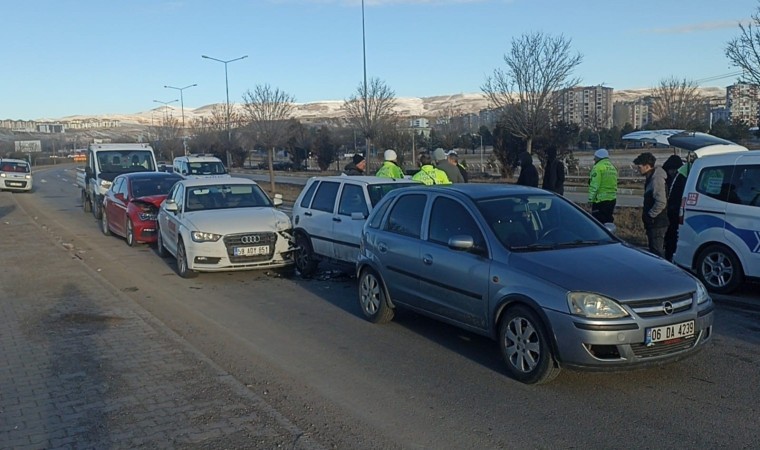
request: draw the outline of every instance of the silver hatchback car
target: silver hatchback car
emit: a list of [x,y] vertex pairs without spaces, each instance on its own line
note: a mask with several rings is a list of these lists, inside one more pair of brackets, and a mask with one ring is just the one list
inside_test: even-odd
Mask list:
[[360,308],[371,322],[388,322],[399,305],[498,341],[510,377],[529,384],[548,382],[557,375],[561,367],[596,370],[627,369],[675,361],[699,351],[711,338],[714,305],[704,286],[694,276],[664,260],[621,241],[577,206],[560,196],[538,189],[508,185],[458,184],[439,187],[411,187],[389,193],[370,214],[363,229],[357,268]]

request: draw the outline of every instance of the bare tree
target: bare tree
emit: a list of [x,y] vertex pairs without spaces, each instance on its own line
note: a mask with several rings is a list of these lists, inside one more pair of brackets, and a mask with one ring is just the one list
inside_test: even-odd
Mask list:
[[739,23],[740,35],[728,42],[725,50],[725,54],[731,64],[743,70],[743,76],[748,77],[756,84],[760,84],[760,4],[752,15],[752,21],[746,25]]
[[526,141],[528,153],[532,152],[532,140],[546,131],[550,124],[552,104],[555,93],[578,84],[579,79],[570,77],[573,71],[582,61],[582,54],[571,52],[571,40],[561,35],[556,37],[539,32],[533,32],[512,40],[510,53],[504,55],[505,70],[495,69],[493,75],[488,77],[481,89],[487,99],[497,108],[502,110],[502,122],[510,133]]
[[181,125],[178,120],[172,117],[168,117],[162,122],[162,126],[150,127],[150,133],[153,139],[151,144],[160,159],[166,160],[170,160],[175,156],[184,155],[183,141],[180,137],[181,131]]
[[395,113],[394,109],[396,105],[395,92],[378,78],[372,78],[368,85],[360,84],[354,94],[344,102],[343,109],[346,113],[348,121],[362,132],[365,138],[367,153],[370,149],[372,140],[376,137],[383,127],[393,120]]
[[703,124],[706,114],[705,99],[701,96],[695,82],[685,79],[680,80],[674,77],[670,77],[660,81],[659,85],[652,90],[653,101],[652,106],[652,112],[656,125],[663,128],[684,129],[696,129]]
[[271,192],[274,193],[275,185],[273,166],[273,159],[276,146],[285,144],[288,137],[288,121],[293,111],[295,98],[278,88],[272,88],[269,84],[255,86],[254,91],[247,90],[243,97],[243,105],[250,129],[256,138],[265,148],[269,149],[268,156]]

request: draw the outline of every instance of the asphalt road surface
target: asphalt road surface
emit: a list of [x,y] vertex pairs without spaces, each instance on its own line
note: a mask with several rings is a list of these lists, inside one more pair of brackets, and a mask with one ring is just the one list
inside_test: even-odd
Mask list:
[[[759,408],[760,386],[760,313],[752,302],[760,303],[755,287],[747,288],[734,304],[717,303],[713,343],[697,356],[671,365],[632,372],[596,373],[563,371],[555,381],[545,386],[525,386],[506,377],[495,342],[403,311],[388,325],[373,325],[362,319],[357,302],[356,279],[331,267],[314,280],[287,279],[261,272],[202,274],[192,281],[177,277],[173,261],[159,258],[150,246],[129,248],[121,238],[103,236],[91,214],[83,214],[72,168],[53,167],[36,171],[33,194],[14,194],[14,200],[40,224],[55,223],[58,235],[50,242],[65,242],[103,282],[149,312],[153,317],[246,386],[316,442],[329,448],[691,448],[760,448]],[[39,260],[40,270],[45,270],[46,260]],[[89,282],[73,279],[72,284]]]

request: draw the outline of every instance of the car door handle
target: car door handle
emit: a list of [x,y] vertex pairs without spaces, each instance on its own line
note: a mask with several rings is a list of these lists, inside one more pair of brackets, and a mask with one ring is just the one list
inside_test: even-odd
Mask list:
[[424,255],[422,259],[424,264],[427,265],[432,265],[433,263],[433,259],[431,255],[427,254],[428,255]]
[[331,219],[335,222],[341,222],[342,220],[342,219],[338,217],[334,217]]
[[303,213],[305,214],[303,215],[308,216],[312,216],[312,213],[309,211],[307,211]]

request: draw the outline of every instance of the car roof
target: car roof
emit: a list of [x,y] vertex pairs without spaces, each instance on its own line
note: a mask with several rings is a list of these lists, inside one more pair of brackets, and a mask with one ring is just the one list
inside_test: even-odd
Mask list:
[[754,161],[758,158],[760,158],[760,150],[747,150],[749,151],[716,154],[712,154],[698,159],[694,162],[694,167],[708,167],[712,166],[737,163],[744,159],[749,159]]
[[119,175],[118,177],[124,178],[135,179],[140,179],[163,178],[171,178],[182,179],[179,175],[173,173],[161,172],[133,172]]
[[197,178],[192,178],[183,180],[183,184],[187,187],[209,186],[216,185],[243,184],[257,185],[256,182],[247,178],[235,177],[226,177],[222,178],[212,177],[199,177]]
[[408,192],[411,190],[422,192],[454,192],[469,197],[475,201],[483,199],[498,197],[509,195],[540,194],[544,194],[549,196],[554,195],[550,192],[537,188],[519,185],[499,183],[459,183],[455,184],[427,186],[423,185],[406,188],[401,192]]
[[212,156],[207,156],[189,155],[187,156],[176,157],[174,160],[176,161],[179,160],[186,160],[189,162],[222,162],[219,158]]
[[312,180],[333,181],[343,182],[348,181],[370,185],[378,184],[405,183],[410,183],[419,184],[418,182],[413,180],[404,178],[402,179],[393,179],[384,177],[368,176],[351,176],[343,174],[345,175],[327,176],[321,176],[311,177]]
[[25,160],[21,159],[4,158],[0,158],[0,161],[5,162],[21,163],[29,165],[29,162]]

